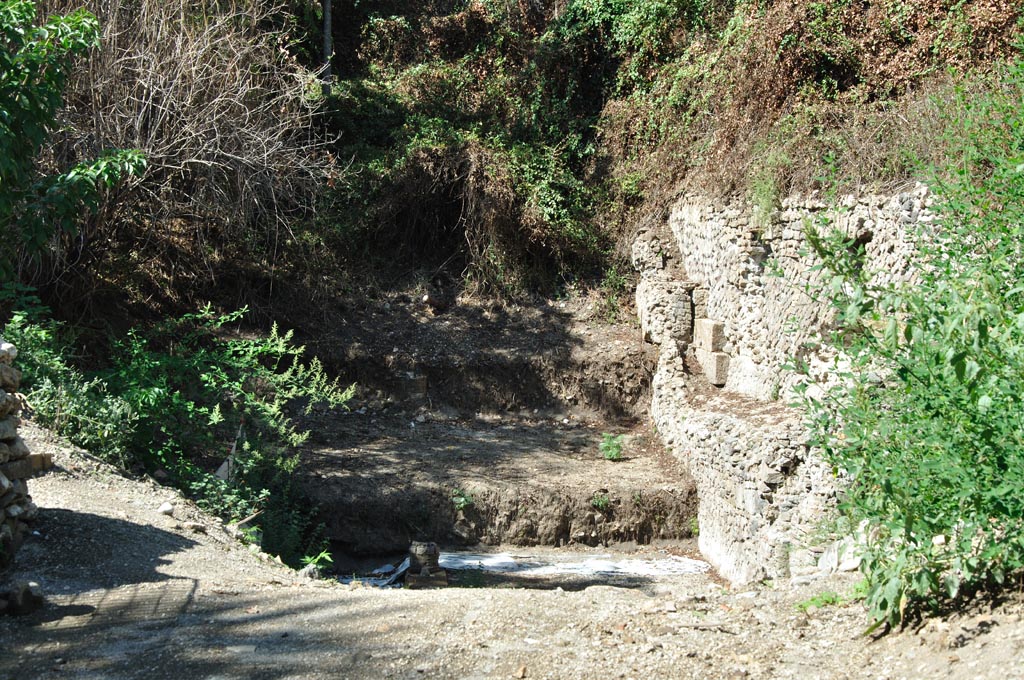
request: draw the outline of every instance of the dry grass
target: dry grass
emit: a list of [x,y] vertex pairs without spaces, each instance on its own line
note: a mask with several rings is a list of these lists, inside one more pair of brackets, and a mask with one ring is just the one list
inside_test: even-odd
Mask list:
[[[70,82],[66,123],[54,139],[52,154],[60,165],[111,148],[140,148],[149,162],[146,173],[121,189],[83,234],[92,262],[118,250],[137,253],[169,270],[160,277],[188,283],[175,292],[187,296],[219,282],[218,268],[228,252],[239,253],[273,268],[283,241],[294,238],[288,225],[313,211],[321,188],[337,171],[329,154],[313,133],[312,98],[317,95],[314,75],[302,69],[286,51],[286,37],[276,29],[281,9],[274,1],[240,0],[227,4],[204,0],[91,0],[85,5],[100,18],[103,31],[101,46]],[[56,259],[43,281],[62,295],[81,284],[79,263]],[[39,4],[42,13],[63,13],[81,4],[72,0],[47,0]],[[188,230],[186,249],[169,241],[183,226]]]

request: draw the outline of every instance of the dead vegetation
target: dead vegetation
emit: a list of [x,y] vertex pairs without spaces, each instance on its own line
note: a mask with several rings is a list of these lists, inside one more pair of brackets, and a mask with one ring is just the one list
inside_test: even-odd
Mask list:
[[[990,72],[1016,53],[1020,5],[999,0],[956,2],[948,0],[912,0],[865,4],[847,0],[786,2],[738,2],[716,22],[688,26],[682,16],[671,47],[647,72],[641,84],[617,91],[605,104],[598,125],[602,163],[609,171],[613,196],[598,216],[603,228],[617,234],[620,245],[627,244],[639,225],[660,218],[681,193],[695,192],[724,197],[738,196],[770,208],[791,193],[891,190],[921,178],[949,152],[943,132],[950,117],[949,105],[957,88],[984,90]],[[629,70],[629,54],[618,71]]]
[[[102,284],[94,275],[103,270],[130,290],[140,286],[166,298],[191,299],[207,287],[222,284],[221,269],[225,262],[273,269],[285,242],[294,238],[293,224],[315,211],[320,190],[338,173],[332,158],[314,131],[313,108],[319,93],[313,75],[288,54],[288,37],[274,26],[282,25],[281,7],[274,2],[244,1],[230,4],[190,0],[91,0],[86,6],[99,17],[103,31],[101,46],[75,74],[68,91],[66,118],[49,151],[60,166],[111,148],[141,149],[149,164],[144,175],[121,188],[81,232],[77,261],[60,252],[32,277],[34,283],[51,288],[55,298],[68,299]],[[40,2],[42,13],[65,12],[80,4],[63,0]]]

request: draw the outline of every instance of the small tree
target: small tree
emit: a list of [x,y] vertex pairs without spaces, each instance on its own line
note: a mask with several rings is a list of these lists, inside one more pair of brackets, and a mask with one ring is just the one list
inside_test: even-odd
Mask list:
[[113,186],[120,178],[138,171],[145,165],[140,153],[132,151],[108,152],[95,161],[82,162],[63,173],[45,176],[38,173],[36,161],[63,103],[62,96],[73,60],[98,44],[99,28],[96,18],[84,11],[49,18],[43,25],[35,26],[36,5],[29,0],[0,1],[0,235],[0,275],[6,280],[13,278],[18,253],[36,254],[56,233],[74,234],[83,211],[96,209],[104,188]]

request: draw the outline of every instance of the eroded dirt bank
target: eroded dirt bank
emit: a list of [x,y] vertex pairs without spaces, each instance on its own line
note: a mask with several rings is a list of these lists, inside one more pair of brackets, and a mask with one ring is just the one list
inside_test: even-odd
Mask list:
[[[313,343],[332,369],[360,387],[349,412],[314,413],[302,424],[314,433],[302,456],[298,479],[321,507],[328,536],[337,553],[360,555],[405,551],[411,540],[434,541],[449,545],[590,546],[688,539],[696,527],[696,494],[690,475],[666,451],[646,421],[654,350],[643,343],[634,322],[611,323],[607,302],[587,296],[507,307],[480,300],[453,298],[443,310],[435,310],[413,294],[399,293],[363,300],[349,311],[347,320]],[[619,461],[606,460],[600,446],[607,437],[617,437]],[[614,310],[619,319],[632,319],[631,309]]]

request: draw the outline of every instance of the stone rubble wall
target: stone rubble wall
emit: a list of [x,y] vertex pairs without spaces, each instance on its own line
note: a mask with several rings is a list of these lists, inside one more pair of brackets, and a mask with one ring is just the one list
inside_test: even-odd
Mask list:
[[30,530],[30,524],[38,514],[38,507],[33,503],[27,487],[27,478],[52,466],[52,457],[45,455],[32,455],[22,438],[18,435],[19,417],[22,401],[18,392],[20,386],[21,374],[12,364],[17,355],[16,347],[0,339],[0,568],[6,567],[12,560],[17,550]]
[[833,227],[865,246],[865,271],[876,272],[876,281],[907,280],[916,227],[934,221],[927,189],[921,185],[895,196],[848,197],[831,206],[817,199],[790,199],[761,226],[748,206],[738,203],[721,205],[700,197],[684,197],[672,208],[667,231],[639,233],[633,248],[633,264],[640,274],[636,303],[646,339],[660,347],[659,364],[653,380],[652,417],[665,443],[688,467],[698,487],[700,548],[723,576],[737,583],[808,575],[819,570],[821,523],[834,503],[838,485],[829,467],[808,446],[801,413],[787,406],[799,377],[783,367],[796,356],[809,363],[813,380],[826,383],[838,351],[827,345],[832,311],[828,303],[806,292],[824,276],[805,239],[806,225],[817,225],[821,232]]

